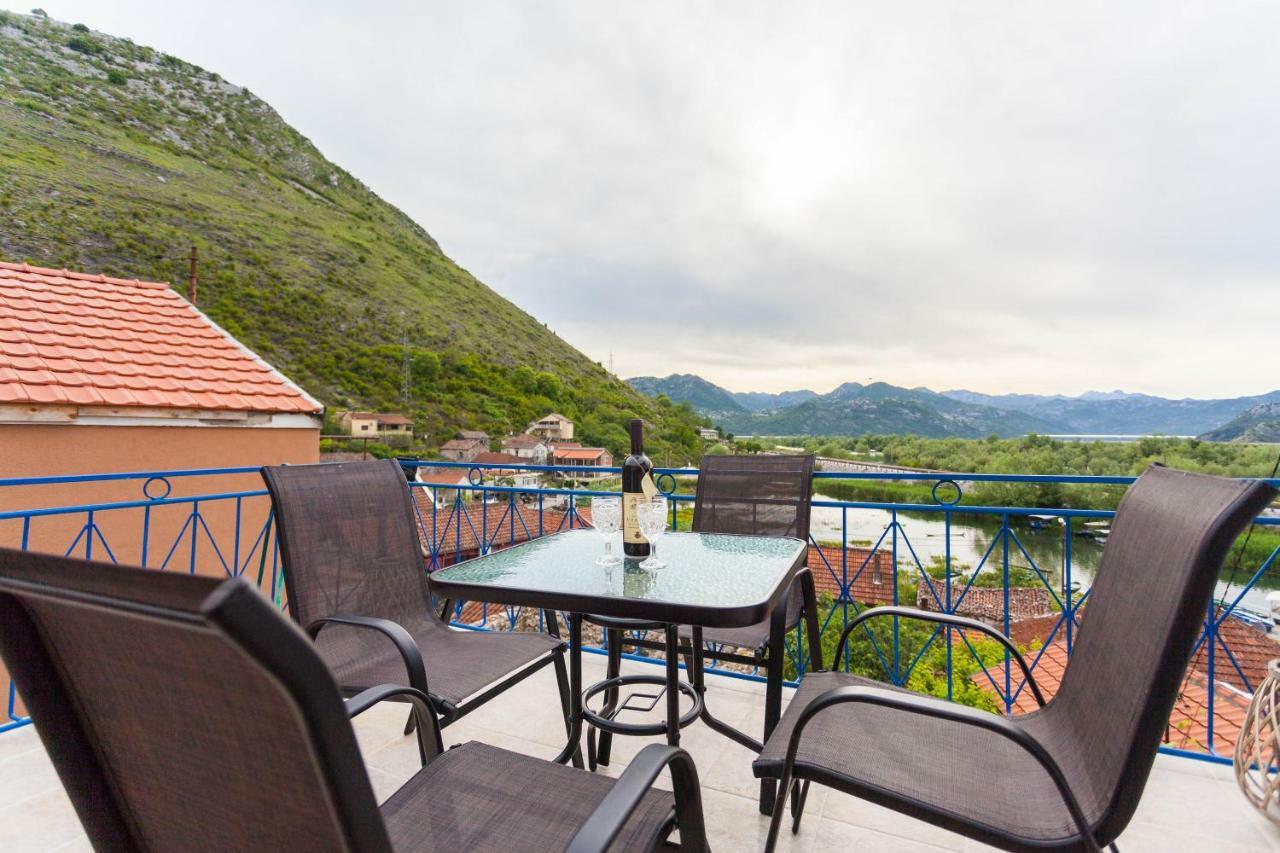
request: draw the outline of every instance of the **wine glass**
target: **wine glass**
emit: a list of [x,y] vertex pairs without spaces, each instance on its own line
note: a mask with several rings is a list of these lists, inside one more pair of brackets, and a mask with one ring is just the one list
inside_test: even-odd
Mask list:
[[650,556],[639,564],[646,569],[657,569],[666,567],[667,563],[657,558],[656,553],[657,540],[665,531],[667,523],[668,505],[666,497],[660,495],[640,500],[637,507],[637,519],[642,532],[650,544]]
[[614,566],[622,562],[621,558],[613,554],[611,549],[613,536],[621,529],[621,499],[616,496],[592,496],[591,501],[592,525],[604,539],[605,553],[595,562],[599,566]]

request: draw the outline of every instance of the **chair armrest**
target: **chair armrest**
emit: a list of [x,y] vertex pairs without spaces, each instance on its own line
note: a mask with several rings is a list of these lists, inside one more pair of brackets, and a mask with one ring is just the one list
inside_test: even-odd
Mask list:
[[[422,766],[426,766],[430,760],[443,751],[442,736],[438,720],[427,695],[414,688],[395,684],[382,684],[367,689],[346,700],[345,706],[350,720],[377,704],[393,697],[404,697],[411,703],[417,716],[420,735],[418,739]],[[429,726],[435,748],[435,752],[428,752],[425,738],[421,736]]]
[[680,831],[681,849],[699,853],[708,850],[697,772],[692,757],[682,749],[658,744],[649,744],[636,756],[566,847],[566,853],[596,853],[607,849],[620,832],[664,768],[670,766],[675,798],[677,825]]
[[[820,695],[802,710],[789,740],[778,801],[784,803],[794,780],[794,767],[799,745],[805,728],[814,717],[835,705],[853,703],[871,704],[915,715],[942,719],[987,730],[1008,739],[1031,755],[1052,779],[1088,850],[1100,852],[1100,848],[1062,770],[1042,744],[1008,718],[931,697],[876,687],[850,686],[831,689]],[[775,829],[771,834],[771,842],[776,834]]]
[[1039,707],[1044,707],[1046,702],[1026,660],[1009,637],[981,621],[952,614],[898,606],[882,606],[865,610],[854,618],[845,628],[837,645],[833,661],[833,667],[842,657],[849,637],[854,629],[869,619],[881,616],[897,616],[948,625],[982,633],[1000,642],[1017,662],[1028,684]]
[[343,614],[336,614],[316,619],[306,626],[307,635],[314,640],[327,624],[338,624],[377,631],[389,639],[396,648],[404,662],[410,686],[424,694],[429,694],[425,669],[420,649],[410,634],[400,625],[390,620],[380,618]]

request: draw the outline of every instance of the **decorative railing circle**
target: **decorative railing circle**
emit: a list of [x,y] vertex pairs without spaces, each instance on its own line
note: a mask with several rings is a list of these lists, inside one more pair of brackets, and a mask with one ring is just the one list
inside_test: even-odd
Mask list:
[[[169,496],[172,490],[172,484],[167,478],[160,476],[148,478],[143,484],[142,491],[145,497],[149,500],[163,500]],[[152,494],[152,490],[153,484],[163,484],[164,490],[163,494]]]
[[665,496],[671,496],[675,491],[678,485],[675,476],[669,473],[661,473],[655,479],[655,484],[660,492]]
[[483,470],[478,467],[472,467],[468,472],[467,477],[469,484],[474,487],[479,487],[483,485]]
[[[936,503],[942,506],[953,506],[959,503],[963,495],[963,491],[959,483],[954,480],[947,479],[937,481],[932,488],[931,493],[932,497]],[[955,497],[951,500],[944,500],[939,497],[939,489],[948,486],[955,490]]]

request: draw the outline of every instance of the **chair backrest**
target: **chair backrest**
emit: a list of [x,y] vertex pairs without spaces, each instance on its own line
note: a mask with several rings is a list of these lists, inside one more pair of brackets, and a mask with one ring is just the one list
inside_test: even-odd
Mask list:
[[410,628],[431,617],[430,594],[413,505],[402,466],[394,460],[268,467],[261,470],[272,500],[290,614],[303,627],[322,617],[345,614],[385,618]]
[[1085,608],[1081,629],[1057,694],[1042,713],[1046,722],[1070,734],[1065,740],[1083,752],[1075,766],[1084,768],[1088,778],[1071,780],[1101,838],[1113,838],[1126,825],[1136,807],[1179,690],[1195,642],[1204,625],[1219,572],[1231,543],[1275,495],[1275,490],[1260,481],[1243,481],[1189,473],[1153,465],[1131,486],[1118,507]]
[[783,536],[808,540],[814,455],[706,455],[702,458],[696,491],[696,499],[692,529],[699,532]]
[[286,621],[247,581],[169,574],[0,549],[0,651],[95,849],[203,851],[293,849],[333,851],[390,850],[390,845],[337,685],[303,634]]

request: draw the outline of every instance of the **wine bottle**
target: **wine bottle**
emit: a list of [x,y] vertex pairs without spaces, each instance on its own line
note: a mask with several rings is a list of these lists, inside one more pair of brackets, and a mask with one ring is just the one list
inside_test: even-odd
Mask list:
[[624,461],[622,475],[622,511],[623,549],[626,556],[632,558],[647,558],[650,553],[650,545],[640,528],[637,509],[638,503],[645,498],[645,479],[651,477],[652,463],[643,451],[643,421],[634,418],[630,423],[630,453]]

